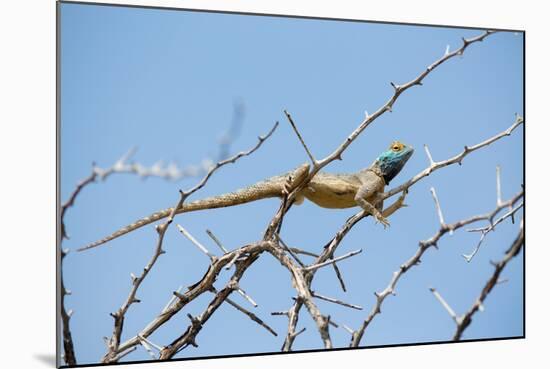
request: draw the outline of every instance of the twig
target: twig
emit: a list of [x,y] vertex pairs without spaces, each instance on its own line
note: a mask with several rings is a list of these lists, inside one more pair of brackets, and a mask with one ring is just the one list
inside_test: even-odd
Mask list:
[[334,258],[330,260],[320,263],[308,266],[308,267],[303,268],[304,271],[311,271],[325,266],[331,264],[335,263],[342,260],[356,255],[362,252],[362,248],[348,253],[339,257]]
[[344,282],[343,278],[339,269],[336,263],[332,264],[332,265],[338,280],[343,291],[346,292],[346,286]]
[[151,357],[153,360],[157,360],[157,358],[151,347],[147,342],[147,340],[142,337],[140,337],[140,343],[141,345],[147,352]]
[[460,322],[460,319],[456,314],[452,308],[450,306],[439,293],[435,288],[431,287],[429,289],[433,294],[435,297],[441,304],[449,314],[457,326]]
[[496,184],[497,202],[497,206],[501,204],[502,203],[501,186],[501,168],[498,164],[496,167]]
[[446,223],[445,223],[442,211],[440,205],[435,189],[432,187],[431,186],[430,191],[431,193],[435,203],[437,212],[439,218],[440,226],[443,227],[444,227]]
[[299,316],[299,312],[303,304],[302,301],[297,299],[292,307],[287,311],[288,321],[287,334],[280,351],[285,351],[287,352],[292,350],[292,346],[296,337],[305,330],[305,328],[301,331],[297,333],[296,328],[298,322]]
[[253,313],[236,303],[229,298],[226,298],[225,302],[229,303],[230,305],[234,307],[238,310],[246,315],[252,320],[269,331],[272,335],[277,336],[277,333],[268,325],[262,320]]
[[244,291],[241,287],[237,285],[236,287],[236,291],[242,296],[252,305],[255,307],[258,307],[258,304]]
[[304,250],[294,247],[289,247],[293,252],[297,254],[301,254],[314,257],[318,257],[319,255],[315,253]]
[[433,166],[435,163],[433,159],[429,150],[428,146],[425,143],[424,148],[429,161],[430,166]]
[[[495,269],[491,278],[487,281],[480,294],[475,302],[462,318],[453,337],[453,340],[459,341],[465,329],[471,324],[472,318],[476,312],[482,308],[482,305],[488,295],[499,281],[499,277],[502,271],[510,261],[513,258],[519,253],[524,243],[524,224],[522,219],[518,234],[512,245],[507,251],[503,259],[499,262],[494,264]],[[504,203],[500,205],[507,205]]]
[[279,316],[283,316],[281,315],[288,316],[289,314],[289,312],[287,311],[275,311],[270,313],[272,314],[270,315]]
[[237,251],[233,253],[233,257],[232,258],[229,262],[225,267],[226,270],[232,269],[231,268],[237,260],[241,255],[241,254],[240,250],[237,250]]
[[287,246],[285,242],[283,241],[278,233],[275,233],[275,235],[278,240],[282,246],[294,259],[301,267],[305,267],[305,265],[298,257],[291,248]]
[[158,351],[160,351],[164,348],[156,344],[144,337],[139,337],[141,341],[145,342],[146,343],[157,350]]
[[312,295],[317,298],[330,302],[344,306],[358,310],[362,310],[363,309],[361,306],[348,303],[344,302],[340,300],[329,297],[324,296],[319,294],[314,291],[312,291]]
[[211,238],[218,247],[222,250],[224,254],[229,252],[218,239],[212,232],[211,230],[207,229],[206,228],[206,232]]
[[122,352],[116,356],[115,361],[117,361],[117,362],[129,354],[137,349],[137,346],[134,346],[123,352]]
[[181,233],[188,239],[202,252],[207,256],[208,256],[211,261],[214,261],[217,257],[211,253],[207,250],[205,246],[204,246],[199,242],[184,228],[181,225],[177,224],[177,227],[180,232]]
[[297,136],[305,150],[313,165],[316,165],[317,163],[316,159],[314,157],[303,139],[296,126],[290,114],[285,110],[284,109],[284,114],[285,114],[288,120]]
[[[162,310],[163,313],[169,309],[176,299],[176,295],[172,294],[171,298]],[[177,290],[177,291],[175,292],[180,293],[183,287],[184,286],[180,286]]]

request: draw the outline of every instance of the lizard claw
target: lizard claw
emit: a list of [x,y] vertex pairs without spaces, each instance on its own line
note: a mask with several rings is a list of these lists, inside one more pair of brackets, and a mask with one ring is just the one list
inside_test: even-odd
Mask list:
[[376,214],[375,216],[376,222],[380,222],[384,227],[385,228],[390,226],[390,225],[389,221],[385,217],[380,214]]

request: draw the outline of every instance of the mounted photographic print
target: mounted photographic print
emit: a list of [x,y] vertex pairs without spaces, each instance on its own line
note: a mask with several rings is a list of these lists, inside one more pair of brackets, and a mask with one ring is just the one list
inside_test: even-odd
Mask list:
[[98,4],[58,2],[58,363],[60,367],[355,349],[417,344],[524,338],[524,31],[337,19]]

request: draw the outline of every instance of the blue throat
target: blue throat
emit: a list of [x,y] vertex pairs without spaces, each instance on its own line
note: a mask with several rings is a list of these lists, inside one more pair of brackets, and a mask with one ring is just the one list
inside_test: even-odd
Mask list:
[[383,179],[387,185],[402,169],[408,160],[411,156],[413,152],[413,148],[406,148],[399,152],[387,151],[380,155],[380,157],[376,160],[375,165],[380,169]]

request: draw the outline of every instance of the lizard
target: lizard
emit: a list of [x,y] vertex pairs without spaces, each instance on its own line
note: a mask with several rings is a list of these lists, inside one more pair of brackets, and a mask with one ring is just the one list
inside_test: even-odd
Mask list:
[[[300,190],[295,199],[295,204],[299,205],[306,199],[321,207],[332,209],[349,208],[359,206],[384,226],[389,226],[388,216],[404,205],[403,202],[405,193],[392,205],[383,211],[383,201],[380,196],[384,193],[384,188],[401,170],[412,155],[414,151],[413,147],[395,140],[370,166],[358,172],[349,174],[336,174],[321,172],[316,173],[305,187]],[[233,206],[267,198],[282,197],[301,182],[309,173],[309,165],[305,164],[285,174],[272,177],[236,191],[183,204],[176,212],[176,214],[195,211]],[[101,239],[79,249],[81,251],[96,247],[146,225],[167,217],[171,214],[173,208],[166,208],[134,222]]]

